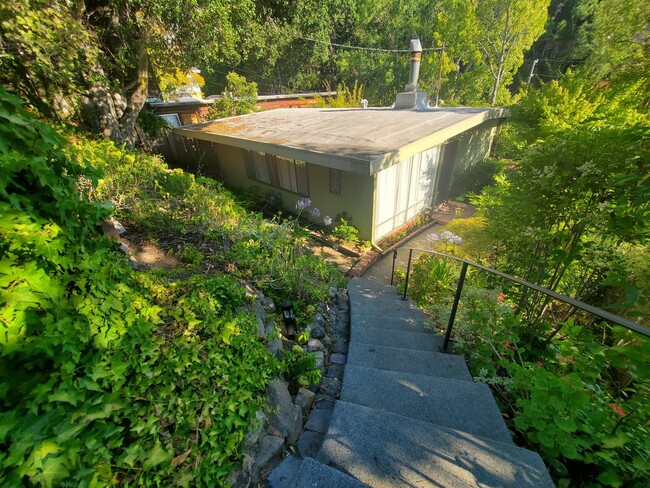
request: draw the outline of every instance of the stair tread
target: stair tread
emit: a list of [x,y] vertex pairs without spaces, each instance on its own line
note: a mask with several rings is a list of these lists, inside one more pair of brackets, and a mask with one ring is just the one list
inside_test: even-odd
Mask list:
[[513,445],[389,413],[339,400],[336,405],[329,428],[317,459],[323,463],[342,470],[371,487],[384,488],[397,486],[440,487],[490,486],[495,487],[553,487],[553,483],[539,455]]
[[461,356],[428,351],[408,349],[355,342],[349,345],[347,364],[401,372],[413,373],[437,377],[445,377],[468,381],[473,381],[465,362]]
[[298,472],[291,484],[291,488],[303,488],[307,487],[312,488],[363,488],[367,486],[359,481],[347,475],[342,472],[311,458],[305,458],[302,462]]
[[389,317],[378,317],[374,315],[357,314],[353,314],[351,318],[351,327],[366,327],[409,331],[416,332],[428,333],[421,318],[417,318],[409,317],[405,318]]
[[444,341],[444,337],[428,332],[418,332],[371,327],[357,326],[351,328],[351,343],[357,342],[375,345],[427,351],[434,352],[438,352]]
[[438,425],[457,429],[462,431],[507,443],[513,443],[495,401],[487,385],[453,378],[435,377],[403,372],[392,371],[347,364],[344,375],[341,399],[345,401],[423,421]]

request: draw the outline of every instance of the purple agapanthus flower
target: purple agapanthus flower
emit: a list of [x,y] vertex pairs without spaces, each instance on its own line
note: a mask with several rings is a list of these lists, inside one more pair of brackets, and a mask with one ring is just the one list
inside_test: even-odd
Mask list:
[[311,214],[313,218],[319,218],[321,214],[320,210],[318,208],[314,208],[311,210]]
[[298,200],[297,201],[295,205],[297,210],[301,211],[310,206],[311,204],[311,199],[309,198],[302,198]]
[[323,220],[324,224],[324,225],[329,226],[332,224],[332,218],[329,216],[325,216]]

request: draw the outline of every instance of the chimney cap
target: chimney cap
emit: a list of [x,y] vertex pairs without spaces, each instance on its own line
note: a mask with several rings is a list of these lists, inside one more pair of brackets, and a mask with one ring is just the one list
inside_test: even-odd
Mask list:
[[411,52],[422,52],[422,48],[421,43],[416,34],[410,41],[410,48]]

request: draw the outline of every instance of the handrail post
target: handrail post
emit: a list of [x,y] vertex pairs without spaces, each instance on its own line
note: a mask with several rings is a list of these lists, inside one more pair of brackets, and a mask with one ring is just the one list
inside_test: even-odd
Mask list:
[[405,285],[403,297],[403,300],[406,300],[409,281],[409,279],[411,264],[412,259],[413,249],[409,249],[409,255],[406,274],[405,279]]
[[393,256],[391,274],[390,284],[392,287],[394,280],[394,276],[395,264],[398,253],[397,249],[396,248],[393,252]]
[[454,302],[451,310],[448,324],[447,329],[445,335],[443,346],[441,348],[441,352],[448,352],[448,348],[451,334],[454,323],[457,310],[463,287],[465,279],[468,266],[468,263],[464,262],[463,263],[458,283],[454,299]]

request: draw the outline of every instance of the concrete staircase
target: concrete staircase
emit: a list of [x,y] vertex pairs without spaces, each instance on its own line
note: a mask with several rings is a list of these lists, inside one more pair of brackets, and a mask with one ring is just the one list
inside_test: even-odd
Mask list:
[[462,357],[438,353],[442,337],[424,331],[424,313],[400,298],[393,287],[358,278],[349,282],[351,337],[341,396],[337,402],[328,430],[316,460],[305,459],[290,487],[420,487],[550,487],[553,483],[539,455],[517,447],[513,443],[495,401],[486,385],[474,383]]

